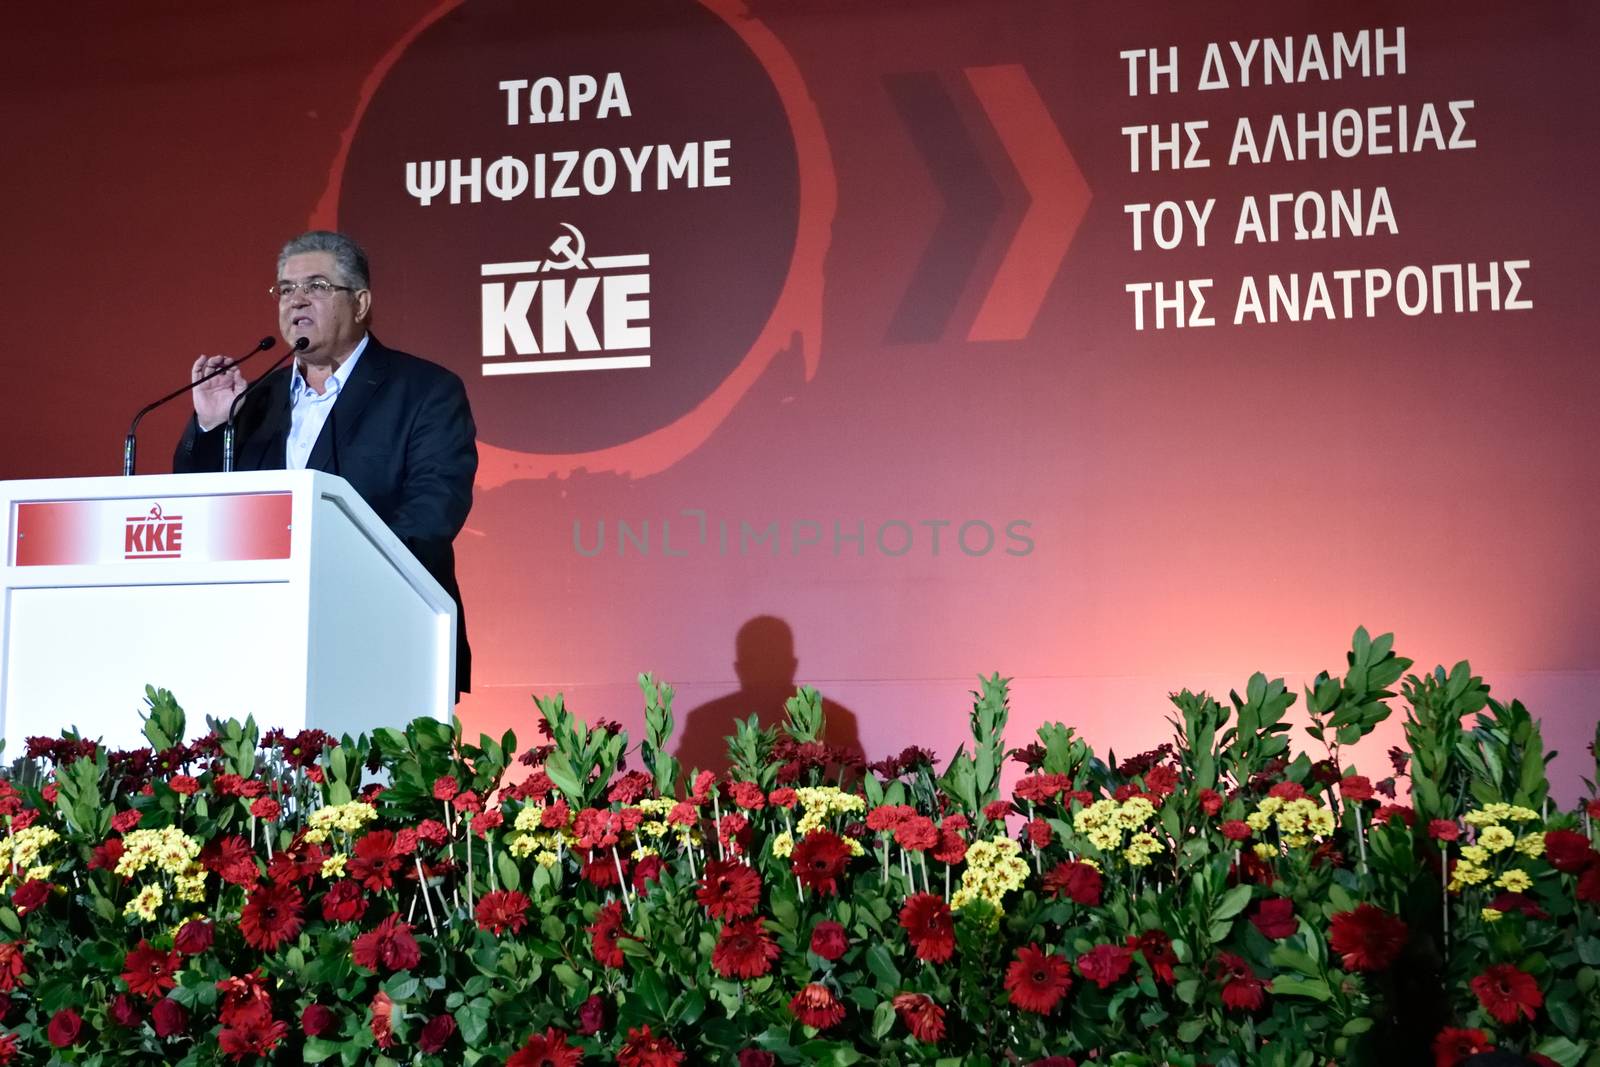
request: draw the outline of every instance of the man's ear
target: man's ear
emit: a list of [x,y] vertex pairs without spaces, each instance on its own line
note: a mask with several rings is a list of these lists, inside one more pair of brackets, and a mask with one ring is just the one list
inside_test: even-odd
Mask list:
[[365,325],[370,317],[371,307],[371,290],[362,289],[355,294],[356,305],[355,316],[357,322]]

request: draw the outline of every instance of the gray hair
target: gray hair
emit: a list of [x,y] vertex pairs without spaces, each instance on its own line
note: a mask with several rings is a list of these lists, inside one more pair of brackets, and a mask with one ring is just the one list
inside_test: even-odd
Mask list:
[[319,230],[303,233],[286,243],[280,253],[277,262],[278,277],[282,276],[286,260],[295,255],[320,252],[332,254],[340,283],[359,289],[370,289],[370,273],[366,253],[353,239],[336,232]]

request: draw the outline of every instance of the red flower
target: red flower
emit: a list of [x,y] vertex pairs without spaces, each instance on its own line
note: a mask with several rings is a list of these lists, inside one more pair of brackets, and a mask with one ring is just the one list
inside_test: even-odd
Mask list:
[[1127,941],[1128,948],[1136,948],[1144,957],[1156,978],[1168,986],[1175,984],[1175,975],[1174,966],[1179,962],[1173,949],[1170,937],[1163,931],[1158,929],[1148,931],[1138,937],[1128,936]]
[[762,885],[760,876],[754,869],[740,862],[717,860],[707,863],[695,896],[711,917],[726,920],[737,919],[753,914],[759,905]]
[[206,845],[199,857],[202,865],[217,874],[223,881],[248,888],[253,887],[260,877],[260,873],[255,856],[248,842],[241,835],[231,835],[220,840],[214,840]]
[[277,800],[264,796],[256,799],[252,802],[249,809],[252,816],[268,822],[276,821],[281,813],[281,806]]
[[1552,830],[1546,832],[1544,838],[1546,858],[1555,869],[1564,873],[1573,874],[1581,873],[1596,861],[1600,856],[1591,845],[1587,836],[1569,830]]
[[394,1045],[392,1026],[393,1001],[386,993],[379,991],[372,1000],[369,1027],[379,1047],[386,1050]]
[[1224,803],[1223,797],[1214,790],[1210,789],[1202,789],[1199,794],[1201,812],[1209,817],[1213,817],[1219,813]]
[[941,824],[939,842],[931,852],[931,856],[938,861],[949,865],[960,864],[964,859],[968,849],[968,844],[958,830],[966,828],[966,820],[959,816],[953,816],[948,818]]
[[242,1025],[244,1021],[253,1016],[260,1016],[270,1019],[271,1009],[270,997],[265,987],[263,973],[259,969],[244,977],[234,976],[215,983],[217,991],[222,994],[222,1003],[218,1017],[225,1026]]
[[506,1067],[578,1067],[582,1058],[582,1050],[569,1044],[565,1031],[550,1027],[542,1034],[536,1032],[516,1051],[506,1060]]
[[684,1062],[684,1054],[665,1036],[657,1037],[652,1035],[648,1024],[640,1028],[630,1028],[627,1040],[617,1054],[618,1067],[677,1067]]
[[768,796],[769,801],[772,805],[792,810],[798,799],[795,789],[787,787],[780,787],[771,791]]
[[49,1043],[58,1048],[66,1048],[77,1044],[83,1025],[83,1019],[73,1008],[64,1008],[54,1013],[49,1023],[47,1032]]
[[940,896],[928,893],[917,893],[908,898],[899,916],[900,925],[905,929],[919,959],[933,963],[943,963],[951,958],[955,949],[955,940],[953,916],[950,907]]
[[476,793],[470,790],[459,792],[450,802],[456,810],[469,813],[477,813],[483,809],[483,801]]
[[1103,991],[1125,976],[1132,964],[1133,952],[1129,947],[1101,944],[1095,946],[1078,958],[1076,965],[1079,972],[1084,978],[1095,982]]
[[1600,904],[1600,862],[1589,866],[1579,877],[1575,890],[1575,896],[1577,900],[1593,904]]
[[435,1016],[424,1025],[417,1039],[418,1048],[425,1054],[437,1054],[442,1050],[456,1032],[457,1024],[450,1014],[441,1014]]
[[769,972],[773,963],[781,953],[778,946],[771,940],[760,919],[748,919],[729,923],[722,928],[712,954],[712,967],[724,977],[746,979],[761,977]]
[[192,956],[201,954],[210,948],[214,940],[214,930],[211,924],[205,920],[195,919],[186,922],[180,927],[174,937],[174,949],[183,955]]
[[1339,783],[1342,796],[1347,800],[1359,803],[1371,799],[1375,794],[1374,787],[1368,778],[1358,775],[1351,775],[1346,777]]
[[945,1035],[944,1010],[927,995],[918,993],[902,993],[894,997],[892,1002],[895,1010],[914,1038],[925,1043],[936,1043]]
[[1268,792],[1268,796],[1290,801],[1304,798],[1306,794],[1304,787],[1297,783],[1291,782],[1279,782],[1271,787]]
[[331,1009],[319,1003],[313,1003],[306,1006],[301,1015],[301,1027],[304,1034],[309,1037],[318,1037],[333,1031],[337,1023],[336,1017]]
[[1037,943],[1018,948],[1015,958],[1008,968],[1004,982],[1010,1000],[1020,1009],[1041,1014],[1049,1014],[1066,994],[1071,986],[1071,966],[1064,957],[1041,950]]
[[1351,911],[1334,914],[1329,929],[1329,946],[1341,955],[1344,968],[1348,971],[1380,971],[1390,966],[1405,946],[1408,935],[1407,927],[1402,920],[1368,903],[1363,903]]
[[15,1034],[0,1031],[0,1065],[9,1065],[20,1050],[18,1040]]
[[702,770],[696,775],[692,785],[691,797],[696,805],[705,804],[710,798],[711,790],[715,783],[717,777],[712,771]]
[[526,923],[528,910],[531,906],[531,901],[525,894],[515,890],[499,890],[484,894],[478,901],[475,913],[476,920],[480,928],[498,936],[507,930],[516,935]]
[[1387,804],[1380,807],[1374,815],[1374,823],[1382,823],[1387,824],[1397,819],[1409,826],[1413,825],[1415,820],[1415,811],[1411,807],[1397,804]]
[[253,890],[241,912],[239,926],[245,941],[252,947],[266,951],[273,951],[281,944],[297,936],[304,924],[300,911],[303,901],[300,891],[292,885],[282,886],[268,882]]
[[825,1030],[841,1022],[845,1015],[845,1008],[826,986],[813,982],[801,989],[791,1001],[789,1005],[792,1015],[804,1025],[820,1030]]
[[391,830],[373,830],[357,840],[347,866],[348,875],[368,889],[375,892],[392,888],[393,876],[402,866],[403,860],[396,846],[396,834]]
[[597,888],[602,889],[620,885],[622,877],[617,868],[619,860],[614,860],[608,850],[591,853],[589,859],[582,864],[580,874],[588,882]]
[[131,809],[117,812],[113,817],[111,827],[115,832],[124,834],[137,827],[142,817],[142,812]]
[[1518,912],[1530,918],[1542,920],[1549,918],[1549,914],[1530,897],[1523,893],[1503,892],[1494,897],[1488,906],[1502,912]]
[[1032,1062],[1028,1067],[1078,1067],[1077,1062],[1070,1057],[1062,1056],[1049,1056]]
[[1218,955],[1218,962],[1220,969],[1219,978],[1222,982],[1221,999],[1224,1006],[1230,1010],[1250,1012],[1258,1010],[1264,1002],[1266,982],[1258,976],[1243,958],[1225,952]]
[[606,1023],[606,1003],[599,995],[591,994],[579,1008],[578,1013],[579,1026],[578,1033],[583,1036],[592,1036],[599,1033]]
[[814,926],[810,942],[810,951],[823,959],[831,962],[840,959],[847,949],[849,944],[847,932],[841,924],[831,920],[821,920]]
[[1243,841],[1248,839],[1252,833],[1251,829],[1247,823],[1242,820],[1232,819],[1222,822],[1220,829],[1225,838],[1235,841]]
[[1144,775],[1144,782],[1146,790],[1153,795],[1159,797],[1165,797],[1174,792],[1179,782],[1179,774],[1176,768],[1170,765],[1163,764],[1153,768]]
[[186,796],[191,795],[198,791],[200,787],[199,780],[189,775],[177,774],[169,780],[168,785],[174,792]]
[[372,971],[390,970],[395,971],[410,969],[418,964],[421,958],[420,950],[408,924],[401,921],[397,912],[386,917],[372,930],[357,936],[352,945],[352,958],[357,965]]
[[791,858],[791,868],[801,883],[821,894],[837,895],[838,890],[837,880],[844,871],[851,855],[843,839],[830,830],[822,829],[807,833],[794,848]]
[[777,1067],[777,1059],[772,1053],[756,1049],[747,1048],[739,1051],[737,1059],[737,1067]]
[[938,845],[939,837],[937,828],[929,817],[915,814],[901,820],[893,829],[893,835],[896,842],[901,848],[913,851],[925,851]]
[[1100,904],[1103,886],[1103,880],[1100,872],[1090,864],[1079,861],[1062,861],[1044,876],[1043,889],[1046,894],[1057,898],[1065,897],[1081,905],[1093,907]]
[[766,796],[757,783],[746,781],[734,782],[731,788],[731,796],[735,804],[742,808],[749,810],[760,810],[766,806]]
[[164,1039],[184,1032],[187,1028],[189,1021],[188,1011],[176,1001],[169,998],[165,998],[156,1003],[152,1011],[151,1021],[157,1036]]
[[1021,778],[1013,791],[1014,798],[1036,803],[1047,803],[1067,789],[1070,785],[1070,778],[1064,774],[1039,773]]
[[136,1026],[143,1020],[143,1014],[136,1000],[127,994],[118,994],[112,1001],[108,1009],[108,1015],[114,1024],[120,1027],[128,1028]]
[[13,905],[19,916],[24,916],[42,906],[47,902],[54,887],[47,880],[35,879],[24,882],[14,890],[11,897]]
[[176,984],[174,973],[182,961],[177,952],[163,952],[152,947],[147,940],[141,939],[137,947],[126,954],[122,978],[133,995],[153,1000],[162,997],[166,990],[174,988]]
[[91,853],[88,869],[93,870],[99,869],[113,872],[125,851],[125,845],[121,838],[113,837],[94,847]]
[[1249,920],[1266,937],[1272,939],[1280,939],[1292,936],[1299,927],[1295,917],[1293,902],[1285,898],[1268,898],[1261,901]]
[[324,919],[330,922],[350,922],[359,920],[365,913],[369,904],[359,885],[350,881],[341,881],[329,889],[322,899],[321,906]]
[[497,808],[485,811],[471,818],[470,827],[472,832],[480,837],[485,837],[489,831],[503,825],[504,817],[501,811]]
[[909,805],[899,804],[884,804],[876,807],[867,813],[865,821],[868,829],[876,832],[893,831],[903,820],[916,814],[915,809]]
[[1481,1030],[1469,1029],[1444,1028],[1437,1036],[1433,1044],[1435,1067],[1459,1067],[1469,1057],[1478,1053],[1490,1051],[1494,1049],[1487,1034]]
[[1542,994],[1534,977],[1509,964],[1496,964],[1488,967],[1470,983],[1485,1011],[1503,1025],[1512,1025],[1521,1018],[1532,1020],[1543,1001]]
[[0,942],[0,993],[8,993],[15,988],[26,974],[25,941],[14,941]]
[[1461,831],[1459,825],[1452,820],[1434,819],[1429,821],[1428,830],[1429,834],[1433,839],[1441,841],[1455,841],[1459,839]]
[[613,901],[601,908],[594,924],[586,928],[592,935],[592,952],[598,962],[607,967],[621,967],[625,959],[618,942],[622,936],[623,908],[621,902]]
[[1002,799],[986,804],[983,810],[984,817],[991,822],[1003,821],[1011,812],[1011,803]]
[[459,784],[453,776],[446,775],[436,778],[432,788],[432,794],[434,799],[444,802],[449,802],[456,796],[460,789]]
[[1053,840],[1053,830],[1049,822],[1043,818],[1034,818],[1027,823],[1026,828],[1030,843],[1037,849],[1047,848]]
[[644,857],[637,861],[631,873],[631,882],[636,893],[645,893],[650,883],[659,879],[666,864],[660,855],[652,854]]

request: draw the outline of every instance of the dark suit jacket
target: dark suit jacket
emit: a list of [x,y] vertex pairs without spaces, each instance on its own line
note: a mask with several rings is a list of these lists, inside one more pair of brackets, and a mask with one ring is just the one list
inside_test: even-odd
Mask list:
[[[454,565],[453,540],[468,517],[477,462],[476,433],[463,382],[456,374],[427,360],[386,348],[372,335],[309,454],[308,468],[343,476],[454,599],[458,607],[457,690],[469,692],[471,659]],[[274,371],[244,402],[235,420],[235,470],[284,469],[290,418],[290,365]],[[174,454],[175,473],[220,471],[222,467],[222,428],[203,433],[192,416]]]

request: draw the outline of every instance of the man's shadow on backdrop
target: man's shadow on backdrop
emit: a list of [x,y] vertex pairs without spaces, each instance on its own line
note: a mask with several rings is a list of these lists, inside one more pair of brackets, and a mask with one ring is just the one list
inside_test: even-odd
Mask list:
[[[736,634],[734,667],[740,689],[697,706],[686,714],[675,755],[687,772],[697,768],[722,772],[728,769],[727,738],[735,732],[734,723],[756,713],[763,728],[778,726],[785,721],[785,702],[795,694],[798,660],[795,654],[793,632],[784,620],[771,616],[758,616],[744,623]],[[852,756],[864,759],[855,713],[825,696],[822,701],[825,729],[823,740]]]

